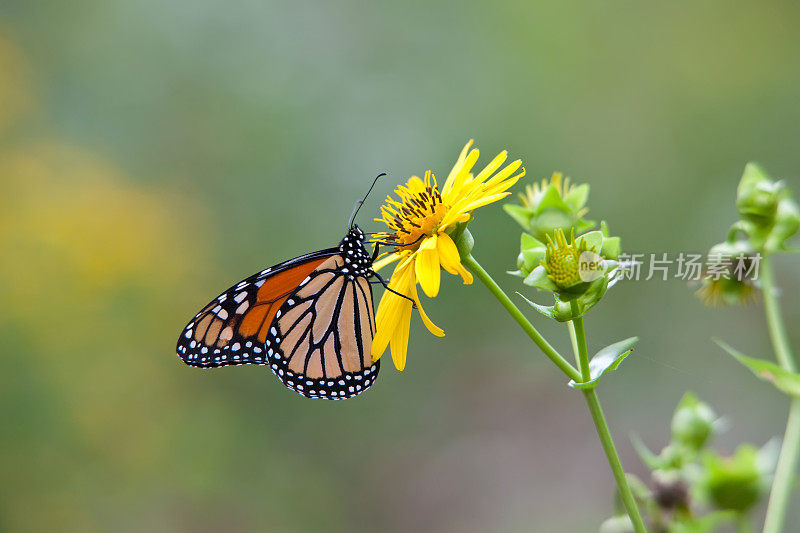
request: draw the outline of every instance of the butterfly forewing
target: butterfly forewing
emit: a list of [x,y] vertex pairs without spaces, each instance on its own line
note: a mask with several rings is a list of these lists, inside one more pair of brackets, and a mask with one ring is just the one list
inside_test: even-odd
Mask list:
[[334,253],[336,248],[305,255],[261,271],[232,286],[204,307],[184,329],[177,343],[177,354],[186,364],[204,368],[253,363],[266,364],[264,344],[271,323],[279,308],[305,277]]
[[363,232],[353,227],[338,247],[302,256],[259,272],[230,288],[206,306],[184,329],[178,341],[177,354],[188,365],[206,368],[243,364],[267,364],[286,386],[304,396],[313,398],[344,399],[357,395],[372,386],[380,365],[372,361],[370,351],[375,328],[370,276],[374,275],[370,257],[363,245]]

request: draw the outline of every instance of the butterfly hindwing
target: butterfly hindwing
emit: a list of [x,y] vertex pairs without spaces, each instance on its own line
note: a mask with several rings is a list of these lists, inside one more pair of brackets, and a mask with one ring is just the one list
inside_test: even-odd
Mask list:
[[271,369],[286,386],[304,396],[312,398],[345,399],[361,393],[373,384],[379,369],[379,363],[371,361],[371,345],[375,330],[371,288],[367,277],[355,274],[341,255],[334,255],[312,272],[282,305],[265,343]]

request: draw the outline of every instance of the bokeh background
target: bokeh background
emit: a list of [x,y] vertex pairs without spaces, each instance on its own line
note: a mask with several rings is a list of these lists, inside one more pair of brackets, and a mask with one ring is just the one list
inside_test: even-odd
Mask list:
[[[593,531],[612,511],[613,482],[581,396],[565,386],[565,378],[535,350],[480,285],[464,287],[451,275],[427,310],[448,336],[435,340],[415,319],[407,370],[398,374],[386,358],[379,384],[357,400],[333,403],[307,400],[288,392],[261,366],[202,372],[182,366],[173,351],[178,332],[199,308],[226,286],[275,262],[338,242],[353,204],[380,170],[390,172],[359,217],[371,230],[381,197],[407,176],[430,169],[445,175],[465,141],[474,136],[486,161],[504,147],[525,162],[530,180],[558,170],[591,185],[591,218],[606,219],[628,252],[706,251],[735,219],[734,189],[746,161],[756,160],[800,191],[800,5],[795,2],[471,2],[387,2],[127,1],[11,2],[0,3],[0,531],[512,531]],[[715,444],[724,451],[782,433],[788,406],[781,396],[728,358],[709,341],[715,334],[753,355],[771,354],[760,307],[714,310],[703,307],[682,280],[621,283],[586,319],[591,350],[635,334],[642,338],[637,352],[599,388],[626,469],[646,476],[627,436],[634,431],[654,450],[666,443],[671,412],[685,390],[694,390],[731,423]],[[482,210],[473,226],[477,256],[510,292],[522,287],[503,271],[514,266],[519,232],[497,205]],[[785,257],[778,264],[789,325],[800,321],[798,258]],[[535,323],[565,351],[569,345],[565,329],[531,313]],[[793,504],[789,524],[800,524],[800,510]],[[789,327],[792,341],[800,347],[798,328]]]

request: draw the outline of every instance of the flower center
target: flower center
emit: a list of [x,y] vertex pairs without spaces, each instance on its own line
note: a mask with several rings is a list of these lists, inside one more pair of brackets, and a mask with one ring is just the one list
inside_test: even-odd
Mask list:
[[[581,268],[588,268],[590,272],[597,272],[601,264],[591,256],[587,258],[582,257],[583,253],[589,251],[585,241],[581,241],[580,245],[576,243],[573,233],[569,242],[561,229],[554,233],[555,241],[548,236],[547,249],[545,259],[542,263],[546,270],[548,276],[560,289],[568,289],[586,280],[581,277]],[[592,249],[593,255],[597,253]],[[588,258],[592,262],[586,262]]]
[[579,252],[570,246],[569,248],[557,248],[547,257],[546,266],[549,276],[556,285],[562,288],[567,288],[575,285],[581,282],[578,265],[579,259]]
[[433,186],[427,186],[423,189],[411,192],[404,196],[402,205],[396,206],[397,212],[387,224],[394,232],[390,237],[395,242],[402,244],[395,249],[399,250],[414,245],[418,245],[424,236],[431,236],[437,233],[442,220],[449,210],[448,206],[442,203],[442,199],[437,187]]

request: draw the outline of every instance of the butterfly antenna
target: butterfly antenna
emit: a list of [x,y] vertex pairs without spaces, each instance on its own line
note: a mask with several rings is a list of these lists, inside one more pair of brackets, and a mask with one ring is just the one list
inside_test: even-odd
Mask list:
[[349,219],[348,225],[348,229],[353,228],[353,223],[358,212],[365,201],[373,189],[379,178],[388,175],[384,172],[376,176],[373,181],[370,187],[364,197],[356,203],[353,211]]

